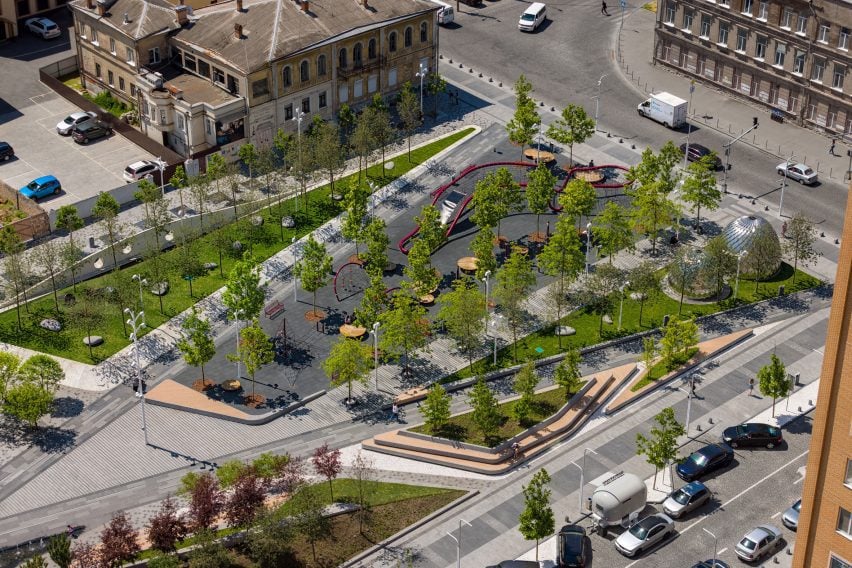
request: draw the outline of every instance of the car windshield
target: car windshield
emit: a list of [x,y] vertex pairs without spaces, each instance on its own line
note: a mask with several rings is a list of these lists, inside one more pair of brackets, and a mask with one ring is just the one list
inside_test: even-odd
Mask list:
[[35,181],[31,181],[27,186],[28,189],[37,189],[39,186],[39,184]]
[[802,511],[801,510],[801,500],[794,504],[793,509],[798,512]]
[[696,452],[691,455],[689,459],[697,465],[702,466],[707,463],[708,459],[705,455]]
[[560,541],[560,557],[565,561],[573,561],[582,554],[583,546],[583,539],[582,535],[575,533],[571,533],[564,535]]
[[672,495],[672,499],[676,502],[682,505],[687,504],[689,500],[689,495],[682,489],[680,489]]
[[75,121],[73,117],[69,116],[65,118],[63,122],[66,124],[73,124]]
[[526,21],[534,21],[535,18],[534,15],[525,13],[525,14],[522,15],[521,20]]
[[754,541],[753,541],[748,538],[744,538],[740,543],[740,547],[741,546],[746,549],[751,551],[755,549],[757,545],[758,544]]
[[45,24],[45,28],[48,30],[56,29],[58,25],[54,24]]
[[648,528],[641,524],[637,524],[630,528],[629,532],[635,537],[640,540],[644,540],[648,532]]

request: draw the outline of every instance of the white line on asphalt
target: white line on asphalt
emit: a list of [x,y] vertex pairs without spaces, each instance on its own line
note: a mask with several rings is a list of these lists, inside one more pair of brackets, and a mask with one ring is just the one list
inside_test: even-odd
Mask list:
[[777,512],[773,515],[772,514],[771,519],[775,519],[776,518],[780,515],[781,515],[781,511]]
[[717,552],[717,556],[719,556],[725,552],[727,551],[727,547],[725,547]]
[[70,46],[70,42],[64,42],[60,43],[55,43],[50,47],[43,49],[28,52],[24,55],[12,57],[12,59],[20,60],[24,60],[24,58],[31,58],[32,55],[48,51],[54,51],[58,47]]

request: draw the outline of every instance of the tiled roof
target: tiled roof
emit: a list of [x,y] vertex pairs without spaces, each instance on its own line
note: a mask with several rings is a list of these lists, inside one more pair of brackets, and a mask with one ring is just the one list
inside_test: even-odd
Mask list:
[[165,30],[174,30],[179,28],[174,5],[165,0],[115,0],[107,3],[108,8],[106,13],[101,17],[98,13],[97,2],[94,9],[87,8],[87,0],[75,0],[69,4],[74,10],[85,13],[113,28],[130,38],[137,40]]

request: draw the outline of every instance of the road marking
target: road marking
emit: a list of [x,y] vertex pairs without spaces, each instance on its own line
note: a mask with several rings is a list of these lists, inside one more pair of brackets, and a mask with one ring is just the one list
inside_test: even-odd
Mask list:
[[780,515],[781,515],[781,511],[777,512],[773,515],[772,514],[771,519],[775,519],[776,518]]
[[719,556],[728,550],[728,548],[726,547],[717,552],[717,557]]

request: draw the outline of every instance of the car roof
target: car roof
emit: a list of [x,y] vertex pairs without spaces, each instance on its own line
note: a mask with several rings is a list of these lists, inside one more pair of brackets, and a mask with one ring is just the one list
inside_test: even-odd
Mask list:
[[139,169],[148,166],[157,165],[152,162],[148,160],[141,160],[132,163],[128,165],[128,168],[135,169]]
[[52,24],[56,25],[55,22],[48,18],[44,17],[33,17],[35,18],[31,18],[27,21],[36,21],[40,22],[44,24]]
[[698,481],[694,481],[689,483],[688,483],[679,489],[690,495],[694,495],[700,491],[708,489],[704,484]]
[[724,453],[726,451],[721,444],[710,444],[699,449],[694,452],[705,456],[710,457]]
[[56,181],[56,180],[55,176],[51,175],[46,175],[35,179],[33,181],[39,184],[42,184],[47,183],[52,181]]
[[[708,153],[711,151],[707,147],[700,144],[694,143],[689,143],[689,149],[693,149],[700,152],[704,152]],[[681,151],[685,151],[687,145],[683,143],[680,147]]]
[[768,536],[774,536],[781,533],[780,531],[769,525],[760,525],[755,527],[743,537],[755,541],[759,541]]
[[8,147],[12,146],[7,142],[3,141],[0,141],[0,147]]
[[79,118],[88,117],[92,117],[92,113],[83,111],[79,111],[81,112],[75,112],[68,115],[68,117],[76,119]]
[[636,523],[649,529],[660,524],[665,524],[666,522],[662,516],[658,514],[652,514]]
[[568,524],[570,525],[565,525],[560,529],[559,534],[574,533],[585,535],[585,529],[581,526],[574,524]]

